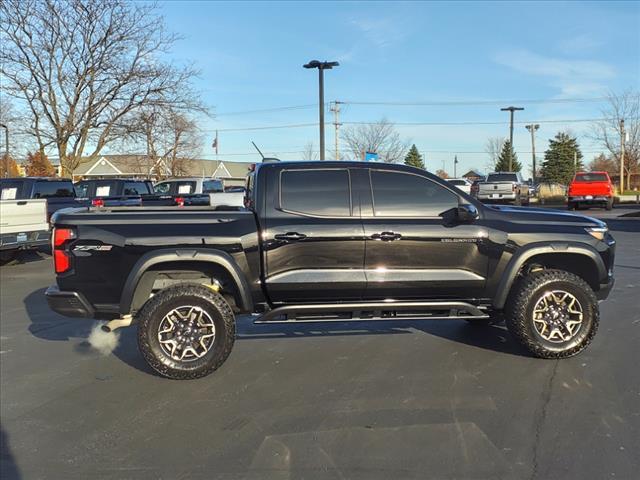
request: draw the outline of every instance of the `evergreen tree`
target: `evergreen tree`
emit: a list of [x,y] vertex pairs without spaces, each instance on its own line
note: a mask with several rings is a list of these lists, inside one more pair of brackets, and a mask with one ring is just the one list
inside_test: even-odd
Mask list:
[[26,174],[29,176],[42,176],[46,177],[55,176],[56,171],[46,155],[45,155],[39,151],[33,154],[29,152],[27,156]]
[[20,176],[19,168],[16,162],[12,157],[5,154],[0,161],[0,177],[3,178],[12,177],[16,177]]
[[583,169],[582,160],[582,154],[578,144],[577,139],[564,132],[559,132],[554,139],[549,139],[549,147],[545,153],[545,158],[542,167],[542,177],[545,182],[556,182],[565,185],[569,184],[575,173]]
[[[503,144],[502,149],[500,153],[497,161],[494,168],[496,172],[521,172],[522,167],[512,146],[509,140],[506,140]],[[511,158],[511,168],[509,164]]]
[[413,144],[406,156],[404,160],[404,164],[407,165],[423,169],[425,169],[425,166],[422,157],[419,152],[415,144]]

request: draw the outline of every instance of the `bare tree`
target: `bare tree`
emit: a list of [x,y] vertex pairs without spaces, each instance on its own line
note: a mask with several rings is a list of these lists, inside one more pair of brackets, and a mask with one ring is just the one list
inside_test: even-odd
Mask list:
[[25,105],[30,117],[29,130],[42,154],[49,147],[56,148],[65,174],[72,174],[84,155],[95,159],[104,147],[127,133],[134,112],[144,106],[161,105],[179,109],[202,109],[199,99],[190,87],[190,81],[196,73],[192,67],[178,67],[160,60],[178,38],[167,32],[153,4],[120,0],[3,0],[0,4],[0,32],[3,38],[3,47],[0,51],[0,72],[4,78],[3,87],[6,93],[20,99]]
[[386,163],[399,163],[403,161],[409,148],[409,142],[401,139],[393,124],[385,119],[383,119],[376,123],[356,125],[347,127],[342,132],[342,139],[347,143],[347,149],[351,154],[354,159],[361,160],[366,152],[371,152],[378,153],[380,159]]
[[302,159],[308,161],[313,161],[318,160],[318,152],[314,149],[314,145],[311,141],[306,144],[302,153]]
[[488,155],[488,159],[487,163],[485,167],[487,171],[495,171],[495,167],[498,162],[505,140],[505,137],[492,137],[487,140],[485,146],[485,150]]
[[602,112],[602,119],[592,125],[590,138],[599,143],[610,152],[611,156],[616,162],[619,170],[621,152],[620,145],[622,135],[620,121],[624,119],[624,126],[628,139],[625,143],[625,153],[624,170],[627,177],[625,185],[630,185],[631,175],[639,171],[640,159],[640,91],[628,90],[618,95],[610,93],[608,97],[608,105]]
[[146,149],[146,156],[139,155],[135,157],[141,164],[136,166],[140,171],[157,178],[185,175],[189,173],[192,162],[199,154],[202,143],[202,137],[194,119],[179,111],[166,107],[164,108],[146,108],[138,112],[134,121],[131,125],[127,139],[130,148],[138,152],[143,144]]

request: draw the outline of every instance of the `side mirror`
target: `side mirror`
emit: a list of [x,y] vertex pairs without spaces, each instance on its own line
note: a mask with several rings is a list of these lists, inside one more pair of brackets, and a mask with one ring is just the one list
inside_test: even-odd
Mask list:
[[474,205],[470,204],[460,204],[457,209],[456,216],[459,223],[472,223],[478,218],[479,214],[477,209]]

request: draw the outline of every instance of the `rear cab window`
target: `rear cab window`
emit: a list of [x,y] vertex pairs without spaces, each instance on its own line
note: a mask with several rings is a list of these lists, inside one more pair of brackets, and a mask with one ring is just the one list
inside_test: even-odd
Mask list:
[[348,169],[299,169],[281,170],[280,177],[280,208],[284,211],[304,215],[326,217],[347,217],[351,215],[352,208],[351,203],[351,183]]
[[370,170],[371,185],[373,198],[374,216],[379,217],[437,217],[449,209],[457,207],[459,202],[458,195],[428,178],[409,173],[378,170]]
[[574,182],[610,182],[608,175],[604,173],[584,173],[582,174],[577,174],[574,179]]
[[171,182],[162,182],[155,185],[154,188],[155,193],[160,194],[169,194],[171,190],[172,184]]
[[489,174],[486,180],[487,183],[496,182],[519,182],[518,175],[514,173],[497,173],[493,174]]

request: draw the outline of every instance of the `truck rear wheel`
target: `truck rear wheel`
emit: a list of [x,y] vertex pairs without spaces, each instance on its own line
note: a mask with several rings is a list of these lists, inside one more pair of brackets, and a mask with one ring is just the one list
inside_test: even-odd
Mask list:
[[560,270],[543,270],[528,275],[519,281],[506,306],[506,325],[513,336],[530,352],[537,357],[554,359],[570,357],[577,354],[586,348],[595,336],[599,321],[599,313],[597,300],[590,286],[581,278],[574,274]]
[[220,367],[231,352],[235,339],[235,319],[231,308],[222,296],[206,286],[195,284],[181,284],[164,289],[150,299],[143,307],[137,316],[138,324],[138,343],[140,351],[148,365],[162,376],[173,379],[193,379],[206,376]]
[[605,205],[605,209],[608,211],[612,210],[613,206],[613,198],[612,198],[608,200]]

